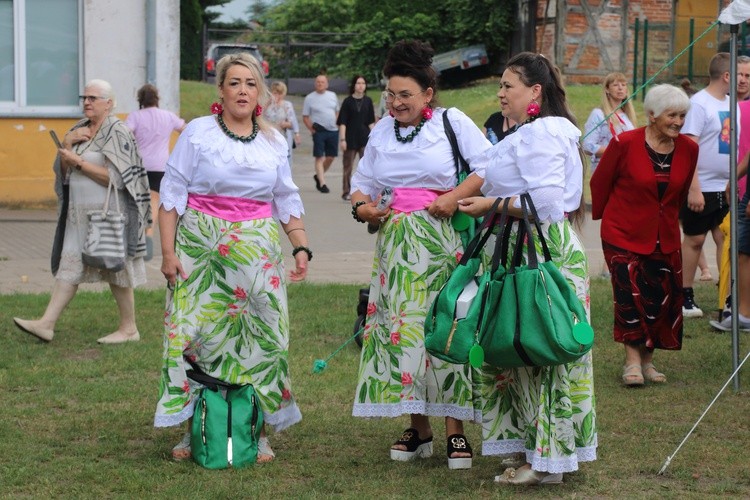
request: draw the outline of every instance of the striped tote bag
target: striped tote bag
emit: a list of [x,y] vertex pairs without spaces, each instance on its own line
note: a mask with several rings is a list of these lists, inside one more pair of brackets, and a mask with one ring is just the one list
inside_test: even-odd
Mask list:
[[[102,210],[89,211],[88,216],[88,226],[87,237],[82,250],[82,260],[85,265],[95,268],[115,272],[122,271],[125,267],[126,252],[125,245],[125,217],[120,209],[119,198],[112,182],[110,181]],[[110,197],[114,191],[116,210],[110,210]]]

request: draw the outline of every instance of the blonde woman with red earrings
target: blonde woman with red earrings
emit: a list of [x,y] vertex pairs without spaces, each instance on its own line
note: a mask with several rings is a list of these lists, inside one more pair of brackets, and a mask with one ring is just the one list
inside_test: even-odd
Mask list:
[[[218,93],[222,102],[212,105],[214,115],[193,119],[181,135],[169,159],[161,188],[160,224],[162,252],[162,272],[168,284],[160,390],[155,419],[155,427],[174,426],[191,420],[200,385],[189,381],[186,371],[192,368],[228,384],[253,385],[262,410],[264,423],[278,432],[302,420],[292,389],[288,362],[289,322],[286,281],[304,281],[312,257],[302,219],[303,205],[289,168],[287,141],[276,128],[262,118],[262,106],[271,99],[259,62],[247,52],[224,56],[217,64]],[[279,237],[281,228],[293,247],[294,267],[286,277]],[[258,446],[258,462],[269,462],[275,457],[263,428]],[[190,432],[171,450],[174,460],[191,458]]]

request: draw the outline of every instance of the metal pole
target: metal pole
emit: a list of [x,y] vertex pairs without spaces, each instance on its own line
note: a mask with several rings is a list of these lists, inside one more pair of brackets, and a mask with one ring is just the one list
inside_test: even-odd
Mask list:
[[738,196],[737,187],[737,82],[737,35],[740,27],[736,24],[730,26],[730,115],[730,244],[731,278],[730,284],[731,288],[732,346],[732,364],[735,374],[733,382],[735,392],[739,392],[740,386],[738,365],[739,361],[739,342],[738,303],[738,253],[737,200]]
[[[644,26],[643,31],[644,35],[643,48],[642,75],[642,80],[644,83],[647,79],[647,66],[648,28],[648,19],[644,19]],[[641,100],[644,101],[647,88],[643,90],[645,91],[641,93]]]
[[689,40],[690,46],[689,44],[688,61],[688,78],[692,83],[693,79],[693,66],[694,62],[693,57],[693,51],[694,29],[694,18],[689,19]]
[[638,89],[638,81],[637,77],[638,71],[638,62],[639,52],[638,54],[640,23],[640,19],[636,17],[635,21],[634,32],[634,39],[633,62],[633,89]]

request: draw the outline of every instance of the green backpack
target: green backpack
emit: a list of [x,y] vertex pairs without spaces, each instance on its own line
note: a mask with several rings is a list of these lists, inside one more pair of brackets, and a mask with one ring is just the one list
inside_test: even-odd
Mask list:
[[209,469],[240,468],[256,462],[258,453],[258,443],[263,425],[263,414],[259,404],[258,397],[252,385],[230,385],[202,373],[197,374],[192,370],[188,370],[188,377],[205,385],[200,391],[195,406],[191,431],[191,450],[193,459],[202,466]]

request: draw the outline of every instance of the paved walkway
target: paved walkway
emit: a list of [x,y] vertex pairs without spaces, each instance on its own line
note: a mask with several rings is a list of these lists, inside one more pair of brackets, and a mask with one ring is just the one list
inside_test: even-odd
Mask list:
[[[302,144],[294,150],[293,176],[300,189],[306,211],[304,219],[314,259],[310,264],[308,281],[315,283],[368,283],[371,271],[375,236],[367,233],[365,226],[354,221],[350,213],[350,204],[341,200],[342,168],[340,156],[334,163],[326,181],[331,190],[330,194],[321,194],[315,189],[312,177],[314,171],[311,153],[312,144],[309,133],[302,127]],[[56,217],[53,210],[16,210],[0,209],[0,294],[50,292],[55,281],[50,272],[50,254]],[[599,275],[604,268],[598,221],[587,220],[582,230],[582,237],[589,259],[591,275]],[[148,288],[162,288],[165,283],[160,270],[158,236],[155,240],[155,258],[147,264]],[[717,277],[713,244],[707,244],[708,259],[715,277]],[[287,269],[292,267],[291,247],[286,239],[282,237],[282,245],[287,256]],[[82,289],[99,290],[108,288],[102,284],[82,285]],[[301,98],[293,97],[295,108],[301,116]]]

